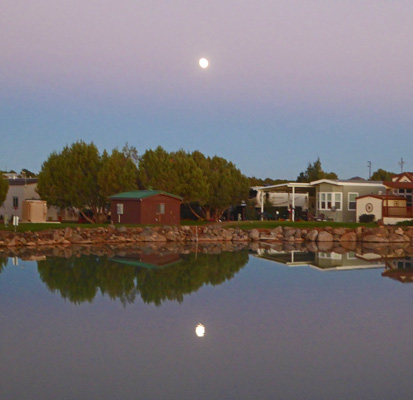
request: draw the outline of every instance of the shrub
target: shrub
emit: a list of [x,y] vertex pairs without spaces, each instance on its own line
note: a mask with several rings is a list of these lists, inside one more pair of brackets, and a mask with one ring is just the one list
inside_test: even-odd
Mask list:
[[396,223],[396,225],[401,226],[413,226],[413,220],[404,220],[406,221],[401,221]]
[[375,215],[373,214],[362,214],[364,215],[360,215],[359,220],[360,223],[369,223],[374,221],[375,219]]

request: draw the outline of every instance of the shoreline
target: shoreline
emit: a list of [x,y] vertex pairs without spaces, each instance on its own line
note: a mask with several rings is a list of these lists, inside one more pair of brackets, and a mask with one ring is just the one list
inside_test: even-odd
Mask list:
[[110,225],[106,227],[92,228],[58,228],[35,232],[12,232],[0,231],[0,248],[57,246],[115,244],[128,244],[146,242],[164,243],[169,242],[186,243],[225,242],[239,243],[260,242],[291,243],[311,243],[320,244],[339,243],[346,247],[351,243],[375,243],[384,244],[403,243],[413,245],[413,226],[402,227],[398,226],[385,226],[370,228],[361,226],[354,229],[348,228],[319,227],[310,229],[278,226],[272,229],[260,229],[242,230],[238,228],[224,228],[216,225],[192,226],[172,226],[130,227]]

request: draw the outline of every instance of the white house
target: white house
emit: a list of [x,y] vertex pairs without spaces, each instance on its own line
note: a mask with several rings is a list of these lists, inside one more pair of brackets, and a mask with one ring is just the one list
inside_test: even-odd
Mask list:
[[15,173],[8,176],[9,189],[5,201],[0,207],[0,215],[9,220],[14,216],[18,216],[21,221],[34,222],[56,221],[60,219],[67,220],[78,220],[78,211],[74,209],[66,209],[62,210],[53,206],[47,206],[46,202],[41,200],[40,196],[36,191],[38,178],[20,178]]
[[308,183],[292,182],[276,185],[257,188],[259,197],[264,198],[266,192],[283,192],[289,194],[289,207],[292,211],[290,219],[295,220],[295,209],[297,205],[295,202],[298,194],[304,195],[305,203],[308,210],[309,219],[331,220],[338,222],[356,222],[356,198],[368,194],[384,194],[386,188],[382,182],[372,181],[368,181],[361,179],[342,180],[326,179],[322,179]]

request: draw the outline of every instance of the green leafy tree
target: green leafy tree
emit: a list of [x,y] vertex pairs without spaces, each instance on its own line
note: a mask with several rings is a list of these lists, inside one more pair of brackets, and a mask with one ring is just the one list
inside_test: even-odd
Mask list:
[[37,175],[33,172],[29,170],[24,168],[24,169],[21,170],[20,174],[23,178],[24,175],[26,178],[35,178]]
[[102,164],[100,169],[98,172],[98,184],[100,189],[100,193],[105,199],[112,195],[125,191],[137,190],[137,168],[132,158],[127,154],[116,149],[115,148],[110,156],[104,150],[102,157]]
[[391,181],[393,176],[397,174],[394,173],[383,169],[379,169],[373,173],[370,179],[372,181]]
[[301,172],[297,178],[297,182],[310,182],[322,179],[338,179],[338,176],[333,172],[327,173],[323,171],[321,163],[320,158],[316,158],[318,159],[313,163],[308,163],[307,169],[303,172]]
[[107,197],[116,193],[136,188],[136,166],[129,156],[115,149],[109,157],[106,151],[101,155],[93,143],[87,144],[81,141],[65,147],[60,153],[53,152],[43,164],[39,174],[37,190],[40,196],[50,204],[61,208],[72,207],[78,208],[87,220],[92,221],[84,212],[85,208],[91,209],[97,223],[105,220]]
[[249,184],[248,179],[231,163],[220,157],[206,157],[197,150],[191,154],[182,150],[171,153],[166,152],[161,146],[154,150],[147,150],[139,160],[139,183],[142,188],[162,190],[181,196],[199,218],[214,219],[219,219],[222,214],[229,206],[237,204],[248,198]]
[[288,180],[282,179],[272,179],[268,177],[264,179],[254,177],[250,177],[249,179],[248,177],[250,186],[263,186],[276,185],[289,182]]
[[231,205],[240,204],[242,200],[247,200],[249,191],[249,181],[235,166],[232,162],[230,162],[220,157],[216,156],[208,159],[209,167],[204,173],[209,182],[209,196],[203,208],[206,219],[213,219],[218,220],[226,209]]
[[[42,199],[46,200],[49,204],[63,208],[70,207],[78,208],[81,212],[86,207],[91,209],[98,221],[104,210],[105,200],[101,194],[97,177],[102,165],[102,160],[97,148],[93,143],[89,144],[80,141],[64,148],[61,153],[52,152],[47,161],[43,163],[39,176],[37,190]],[[86,219],[91,219],[84,215]]]
[[9,185],[8,181],[1,173],[0,176],[0,206],[3,204],[7,196]]

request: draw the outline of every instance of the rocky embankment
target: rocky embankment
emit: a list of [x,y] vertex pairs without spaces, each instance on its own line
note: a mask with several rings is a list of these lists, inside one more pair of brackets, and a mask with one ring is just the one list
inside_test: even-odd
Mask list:
[[0,247],[26,247],[112,244],[127,244],[143,242],[174,242],[178,243],[209,242],[252,242],[313,243],[317,244],[338,243],[342,244],[357,243],[400,243],[413,244],[413,227],[391,227],[385,226],[374,228],[359,227],[355,229],[326,227],[309,229],[301,229],[290,227],[278,227],[270,230],[266,229],[253,229],[246,231],[235,228],[226,229],[216,225],[198,227],[194,226],[165,226],[140,228],[140,227],[129,228],[110,225],[106,227],[96,228],[57,229],[34,232],[15,233],[4,231],[0,232]]

